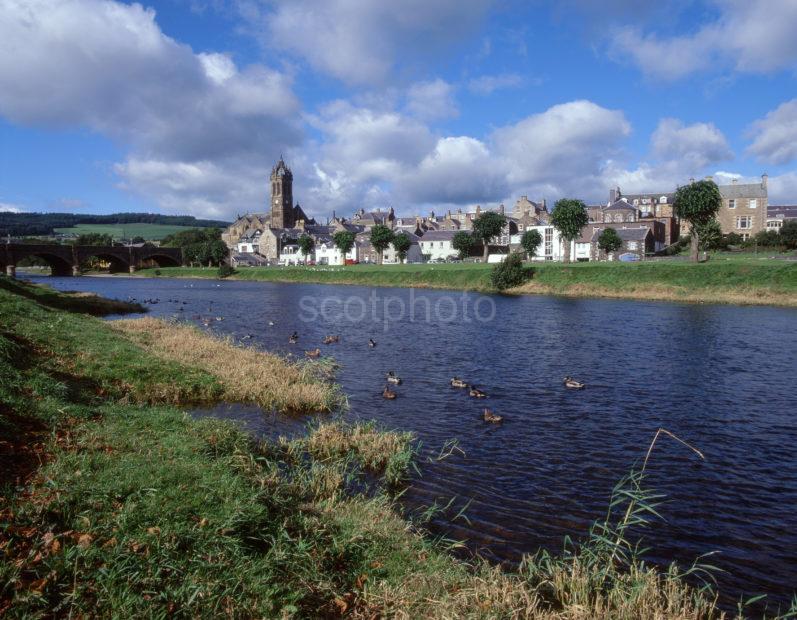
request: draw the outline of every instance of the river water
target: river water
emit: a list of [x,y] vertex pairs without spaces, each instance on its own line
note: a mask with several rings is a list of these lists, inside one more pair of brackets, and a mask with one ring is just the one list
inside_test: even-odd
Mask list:
[[[159,300],[149,306],[151,316],[179,317],[216,333],[242,338],[250,345],[295,356],[319,346],[341,364],[337,379],[349,397],[348,419],[375,419],[388,428],[415,431],[422,443],[419,473],[403,500],[410,510],[453,500],[450,509],[433,521],[433,532],[467,542],[468,548],[492,560],[511,563],[540,547],[561,550],[563,536],[583,537],[592,521],[604,515],[613,486],[645,453],[658,427],[666,428],[703,452],[705,461],[670,438],[660,439],[650,460],[648,486],[667,496],[659,511],[664,518],[643,532],[651,561],[687,565],[704,553],[716,553],[705,561],[726,571],[715,574],[724,604],[758,594],[768,594],[768,604],[785,606],[797,588],[797,415],[795,370],[797,311],[793,309],[582,299],[464,295],[458,292],[229,281],[86,277],[36,279],[62,289],[91,291],[117,299]],[[250,406],[223,406],[204,413],[241,420],[251,432],[266,436],[300,432],[300,422]],[[480,402],[447,384],[454,375],[479,385],[490,397]],[[383,400],[384,375],[391,369],[404,379],[395,401]],[[588,383],[584,391],[566,391],[561,382],[566,374]],[[484,405],[506,418],[496,427],[480,420]],[[431,459],[452,438],[461,448],[442,461]],[[340,344],[325,346],[320,341],[325,334],[341,334]],[[299,345],[287,344],[292,331],[299,332]],[[465,505],[467,518],[451,519]]]

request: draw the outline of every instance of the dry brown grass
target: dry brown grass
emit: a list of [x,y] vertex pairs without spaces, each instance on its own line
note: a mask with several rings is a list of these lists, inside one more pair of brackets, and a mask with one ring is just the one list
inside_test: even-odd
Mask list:
[[646,284],[625,288],[614,288],[580,283],[557,287],[532,281],[505,292],[513,294],[558,295],[572,297],[666,301],[697,303],[711,303],[745,305],[772,305],[790,307],[797,307],[797,295],[772,291],[763,291],[759,288],[710,289],[692,290],[678,286],[655,284]]
[[337,387],[320,379],[310,366],[293,364],[275,355],[236,345],[232,342],[208,335],[193,327],[151,318],[113,321],[111,327],[125,334],[141,347],[159,357],[204,370],[218,378],[224,388],[223,398],[233,402],[254,402],[265,408],[297,413],[333,411],[341,406],[344,401]]
[[306,449],[314,458],[322,461],[341,457],[350,454],[355,454],[364,466],[375,471],[383,471],[390,461],[408,450],[413,438],[412,433],[404,433],[380,431],[373,424],[361,424],[350,426],[337,422],[321,423],[306,439]]

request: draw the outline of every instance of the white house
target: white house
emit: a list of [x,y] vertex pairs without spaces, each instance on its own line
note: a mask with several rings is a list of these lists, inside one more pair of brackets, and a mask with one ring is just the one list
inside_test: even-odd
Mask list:
[[305,258],[297,244],[285,244],[280,248],[279,260],[279,264],[284,266],[304,264]]
[[439,259],[446,259],[458,257],[458,251],[453,248],[452,241],[456,231],[450,230],[433,230],[425,233],[418,241],[421,253],[427,261],[435,261]]
[[332,240],[316,241],[314,250],[316,263],[320,265],[344,265],[344,259],[357,261],[358,251],[357,244],[354,244],[351,250],[344,257]]
[[237,241],[235,249],[239,253],[245,254],[252,253],[258,253],[260,248],[260,238],[262,234],[262,230],[258,229],[249,229],[242,234]]
[[[564,258],[564,246],[558,230],[554,226],[543,224],[538,225],[529,225],[524,232],[536,229],[543,241],[538,248],[535,255],[531,260],[534,261],[562,261]],[[522,249],[520,245],[523,232],[511,236],[510,241],[510,246],[514,250]],[[577,255],[576,242],[571,242],[571,259],[575,260]],[[587,259],[589,256],[589,250],[587,249]]]

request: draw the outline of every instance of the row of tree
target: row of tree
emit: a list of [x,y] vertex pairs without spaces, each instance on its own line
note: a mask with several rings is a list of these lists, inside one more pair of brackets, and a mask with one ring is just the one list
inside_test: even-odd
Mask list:
[[[374,225],[371,230],[369,241],[377,253],[379,265],[381,264],[384,251],[392,245],[400,260],[404,261],[411,246],[411,239],[407,234],[402,232],[396,233],[386,225]],[[349,231],[339,231],[332,236],[333,242],[344,257],[351,251],[356,241],[356,233]],[[302,254],[307,257],[312,253],[315,244],[314,239],[309,235],[305,234],[300,236],[297,242]]]
[[221,230],[217,228],[196,228],[175,233],[164,238],[161,242],[162,247],[182,248],[184,262],[192,266],[196,265],[203,266],[220,266],[228,255],[227,245],[221,240]]

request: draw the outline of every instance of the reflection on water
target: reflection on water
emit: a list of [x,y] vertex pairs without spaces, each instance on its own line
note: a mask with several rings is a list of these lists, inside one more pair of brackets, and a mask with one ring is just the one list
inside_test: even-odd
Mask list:
[[[794,365],[796,311],[787,309],[531,297],[493,297],[495,320],[487,322],[392,318],[385,330],[384,306],[358,320],[318,315],[312,323],[302,321],[302,297],[320,303],[328,296],[371,298],[368,288],[224,281],[87,278],[44,280],[61,288],[89,290],[115,298],[159,299],[149,307],[154,316],[202,317],[219,316],[206,329],[240,338],[252,334],[246,343],[291,355],[319,346],[342,364],[337,378],[350,398],[350,419],[376,419],[388,427],[415,430],[423,444],[424,456],[435,454],[448,439],[456,438],[464,452],[439,462],[420,458],[421,475],[404,498],[411,505],[429,505],[456,497],[451,515],[468,502],[468,522],[438,519],[435,531],[469,541],[470,548],[499,561],[513,561],[542,546],[558,550],[564,535],[583,536],[591,521],[603,515],[613,484],[643,455],[656,429],[663,426],[697,446],[707,457],[703,462],[673,441],[661,441],[649,465],[650,485],[669,496],[661,510],[667,519],[645,534],[654,561],[689,563],[703,553],[719,551],[710,561],[729,572],[716,575],[726,602],[762,592],[785,604],[797,583],[797,460],[793,448],[797,440]],[[242,420],[252,432],[268,436],[302,432],[298,422],[251,407],[219,407],[212,414]],[[447,384],[454,374],[477,384],[491,396],[480,403]],[[392,368],[404,379],[395,402],[381,399],[385,373]],[[506,418],[502,426],[485,425],[479,417],[485,404]],[[589,383],[585,391],[565,391],[560,380],[570,374]],[[378,294],[410,301],[410,290],[380,289]],[[414,292],[434,304],[449,293],[439,291]],[[320,340],[328,333],[341,334],[341,343],[325,347]],[[288,335],[295,330],[301,335],[298,345],[288,345]]]

